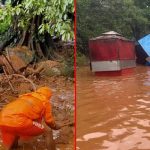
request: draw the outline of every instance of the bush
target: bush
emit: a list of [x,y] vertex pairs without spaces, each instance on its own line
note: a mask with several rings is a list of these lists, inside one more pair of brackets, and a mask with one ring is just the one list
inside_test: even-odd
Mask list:
[[83,66],[88,64],[88,58],[83,54],[81,52],[77,52],[77,56],[76,59],[77,57],[76,62],[77,60],[77,66]]
[[46,70],[45,69],[44,74],[47,76],[51,76],[49,77],[56,76],[60,76],[61,75],[61,71],[57,68],[51,68]]
[[61,70],[61,75],[68,77],[69,77],[73,78],[74,76],[74,59],[72,56],[71,58],[67,58],[69,59],[64,60],[63,64],[64,64]]
[[74,76],[74,51],[72,47],[71,49],[69,49],[67,50],[67,54],[64,55],[64,59],[62,60],[63,66],[61,69],[61,75],[68,77],[69,77],[73,78]]
[[[0,35],[0,36],[6,32],[10,26],[11,20],[11,16],[6,16],[4,21],[3,22],[0,17]],[[0,16],[2,15],[2,9],[0,9]],[[3,11],[4,11],[4,10],[3,9]]]

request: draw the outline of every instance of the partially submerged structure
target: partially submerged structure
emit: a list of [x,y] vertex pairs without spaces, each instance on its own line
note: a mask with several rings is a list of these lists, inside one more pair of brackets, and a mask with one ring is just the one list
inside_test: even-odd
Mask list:
[[145,65],[147,63],[146,59],[148,56],[148,55],[144,50],[142,46],[137,42],[135,44],[136,60],[136,63],[141,65]]
[[90,39],[89,42],[90,57],[91,61],[91,66],[92,72],[94,72],[99,75],[121,75],[125,73],[131,72],[136,65],[135,58],[135,47],[134,42],[127,39],[122,36],[119,33],[112,31],[104,33],[100,36],[95,38]]
[[144,59],[146,63],[144,64],[149,65],[150,65],[150,34],[149,34],[145,36],[138,41],[139,45],[140,44],[146,55],[145,54],[145,59]]

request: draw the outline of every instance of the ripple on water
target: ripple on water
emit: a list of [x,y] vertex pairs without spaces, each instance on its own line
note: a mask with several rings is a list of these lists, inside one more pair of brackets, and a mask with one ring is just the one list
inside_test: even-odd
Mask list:
[[120,110],[121,111],[128,111],[128,109],[129,108],[125,107]]
[[141,102],[146,104],[150,104],[150,101],[148,101],[143,99],[139,99],[136,101]]
[[137,124],[142,126],[145,127],[150,127],[150,120],[144,119],[139,119],[137,122]]
[[107,135],[107,133],[101,132],[92,132],[94,133],[90,133],[83,136],[83,138],[80,138],[76,140],[78,141],[90,141],[88,140],[99,138]]
[[128,132],[128,130],[124,128],[120,129],[111,129],[112,132],[111,133],[112,138],[114,138],[118,136],[122,135],[127,132]]
[[130,134],[127,136],[121,139],[117,139],[116,141],[111,141],[105,140],[103,143],[103,147],[107,149],[105,150],[130,150],[135,148],[138,149],[148,149],[146,150],[150,149],[150,143],[149,145],[150,141],[149,139],[150,137],[150,133],[147,133],[146,130],[137,128],[138,127],[133,127]]
[[139,109],[143,109],[148,107],[144,105],[143,105],[137,105],[138,110]]

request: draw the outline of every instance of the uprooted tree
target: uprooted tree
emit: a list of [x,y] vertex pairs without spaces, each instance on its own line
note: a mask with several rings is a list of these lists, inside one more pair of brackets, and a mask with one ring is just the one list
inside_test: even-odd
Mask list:
[[73,0],[11,0],[11,2],[7,1],[8,0],[3,0],[2,3],[6,5],[5,6],[0,8],[0,26],[4,27],[2,28],[1,28],[0,32],[4,35],[5,33],[4,40],[0,46],[0,51],[4,50],[4,48],[12,43],[16,45],[23,46],[27,46],[30,50],[34,51],[37,56],[41,58],[46,57],[50,58],[53,53],[54,43],[54,38],[61,39],[59,40],[66,41],[73,40],[73,27],[74,9],[74,5]]

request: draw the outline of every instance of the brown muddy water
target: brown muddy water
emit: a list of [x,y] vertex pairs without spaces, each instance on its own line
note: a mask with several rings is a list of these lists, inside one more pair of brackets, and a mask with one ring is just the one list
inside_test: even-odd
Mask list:
[[77,70],[77,150],[150,150],[150,67],[138,66],[135,70],[134,74],[126,76],[110,77],[99,77],[92,74],[88,67],[82,67]]

